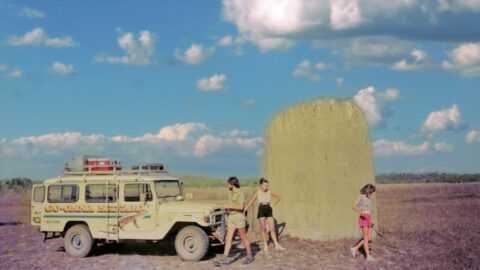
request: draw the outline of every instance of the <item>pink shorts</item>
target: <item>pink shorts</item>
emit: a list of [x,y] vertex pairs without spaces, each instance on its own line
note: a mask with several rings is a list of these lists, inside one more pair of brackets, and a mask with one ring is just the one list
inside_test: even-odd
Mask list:
[[371,215],[369,214],[364,214],[359,217],[358,223],[361,228],[366,227],[371,227]]

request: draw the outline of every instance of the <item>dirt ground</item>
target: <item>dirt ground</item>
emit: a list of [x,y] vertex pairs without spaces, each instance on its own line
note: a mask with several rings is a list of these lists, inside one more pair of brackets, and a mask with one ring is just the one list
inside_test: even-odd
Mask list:
[[[371,246],[371,253],[378,261],[368,264],[363,257],[351,258],[348,251],[355,239],[322,242],[303,240],[282,236],[280,241],[288,250],[284,252],[271,251],[269,255],[264,254],[254,243],[255,261],[251,265],[245,266],[241,264],[242,258],[230,265],[222,268],[229,269],[461,269],[480,269],[480,182],[471,184],[420,184],[398,185],[378,185],[377,197],[379,230],[383,232],[383,236],[374,241]],[[208,254],[205,260],[195,263],[182,262],[176,255],[172,245],[168,244],[128,243],[122,246],[110,244],[97,247],[92,255],[86,258],[74,258],[67,255],[63,249],[62,239],[51,240],[43,243],[39,232],[29,224],[30,212],[28,195],[4,193],[0,195],[0,269],[144,269],[213,269],[213,259],[222,252],[221,248],[214,248]],[[234,253],[241,256],[243,249],[235,249]]]

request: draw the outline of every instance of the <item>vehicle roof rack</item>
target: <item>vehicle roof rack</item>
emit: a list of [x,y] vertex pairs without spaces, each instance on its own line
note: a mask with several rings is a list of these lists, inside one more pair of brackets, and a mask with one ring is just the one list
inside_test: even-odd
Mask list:
[[70,161],[65,164],[62,176],[75,175],[146,175],[156,175],[160,174],[165,175],[169,175],[166,166],[161,163],[149,163],[139,164],[131,166],[130,170],[124,170],[120,161],[107,158],[83,155],[84,156],[78,156],[72,157],[71,161]]

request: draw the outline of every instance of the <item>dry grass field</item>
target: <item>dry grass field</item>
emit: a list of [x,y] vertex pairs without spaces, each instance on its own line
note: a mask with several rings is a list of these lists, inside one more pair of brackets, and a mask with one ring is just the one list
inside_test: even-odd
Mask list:
[[[272,251],[268,256],[259,250],[255,243],[256,259],[252,265],[244,266],[238,261],[225,268],[230,269],[480,269],[480,182],[469,184],[404,184],[378,185],[377,197],[379,230],[383,232],[383,236],[376,239],[372,245],[372,255],[378,259],[373,263],[366,263],[363,257],[352,258],[348,256],[348,249],[355,239],[322,242],[303,240],[286,236],[281,237],[282,244],[289,250],[283,253]],[[129,243],[122,247],[110,244],[98,247],[90,257],[81,259],[69,257],[63,250],[61,239],[51,240],[44,244],[41,239],[41,234],[29,225],[30,210],[28,193],[18,193],[9,192],[0,194],[0,269],[168,269],[211,269],[213,259],[222,252],[221,248],[212,249],[205,260],[197,263],[184,263],[176,255],[170,243],[155,245],[144,243]],[[195,200],[220,201],[225,199],[227,194],[223,189],[186,189],[193,194]],[[246,188],[245,192],[251,194],[254,188]],[[234,253],[242,254],[243,249],[235,249]]]

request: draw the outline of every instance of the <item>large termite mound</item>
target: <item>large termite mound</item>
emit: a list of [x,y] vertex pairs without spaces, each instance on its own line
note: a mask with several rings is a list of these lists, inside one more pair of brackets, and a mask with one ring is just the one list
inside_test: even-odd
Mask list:
[[[359,190],[367,183],[374,183],[372,152],[367,122],[363,112],[351,99],[342,100],[332,99],[317,99],[292,106],[278,113],[268,125],[265,140],[264,175],[269,181],[271,190],[280,194],[283,200],[274,208],[274,215],[279,223],[285,223],[285,232],[292,236],[308,239],[322,240],[355,237],[359,235],[359,229],[357,223],[358,216],[351,208],[359,194]],[[373,203],[373,222],[376,221],[376,207]]]

